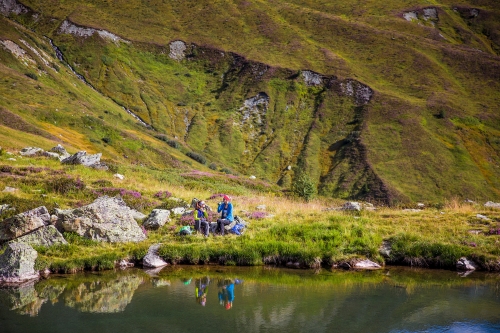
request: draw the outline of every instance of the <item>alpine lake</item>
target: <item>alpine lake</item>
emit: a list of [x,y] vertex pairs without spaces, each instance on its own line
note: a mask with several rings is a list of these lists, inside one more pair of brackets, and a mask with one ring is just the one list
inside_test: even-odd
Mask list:
[[122,270],[49,276],[36,282],[29,282],[19,286],[3,286],[0,290],[0,332],[41,332],[92,332],[96,333],[113,332],[500,332],[500,274],[477,272],[465,275],[453,271],[391,267],[376,271],[308,270],[262,267],[195,266],[167,266],[160,270],[145,270],[134,268]]

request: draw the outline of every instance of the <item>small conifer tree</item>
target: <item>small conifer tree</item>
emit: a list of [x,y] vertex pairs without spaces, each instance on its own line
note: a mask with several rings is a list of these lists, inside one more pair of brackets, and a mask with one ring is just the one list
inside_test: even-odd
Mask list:
[[294,180],[292,184],[292,192],[296,195],[300,197],[306,199],[304,200],[309,201],[315,196],[316,192],[316,188],[315,185],[308,175],[304,173],[302,173],[295,179]]

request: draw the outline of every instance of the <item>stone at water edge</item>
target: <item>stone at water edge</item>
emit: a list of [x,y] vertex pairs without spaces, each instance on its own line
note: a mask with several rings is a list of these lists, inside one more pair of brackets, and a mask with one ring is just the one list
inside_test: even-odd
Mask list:
[[470,271],[475,270],[478,268],[476,264],[472,261],[469,261],[466,257],[462,257],[457,261],[456,266],[457,270],[464,271]]
[[49,224],[50,220],[50,215],[45,207],[41,206],[32,210],[18,214],[14,216],[4,220],[3,222],[0,222],[0,241],[8,241],[17,238],[37,229]]
[[156,230],[163,226],[167,223],[170,222],[170,210],[158,209],[153,209],[152,211],[143,224],[144,227],[149,230]]
[[163,260],[158,254],[158,248],[159,250],[161,244],[152,244],[149,249],[147,253],[143,259],[143,265],[144,267],[153,268],[157,268],[162,267],[168,265],[168,263]]
[[9,243],[4,253],[0,257],[0,282],[9,283],[18,283],[29,280],[39,278],[39,273],[34,268],[36,258],[38,254],[31,246],[20,243]]
[[353,268],[358,269],[365,269],[369,270],[378,269],[382,268],[379,264],[374,262],[367,259],[355,263],[353,267]]

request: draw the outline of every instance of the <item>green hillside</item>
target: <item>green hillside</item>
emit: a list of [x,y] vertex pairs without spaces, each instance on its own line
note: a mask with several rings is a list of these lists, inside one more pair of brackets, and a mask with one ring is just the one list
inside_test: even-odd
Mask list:
[[[227,1],[24,1],[2,0],[0,4],[0,107],[0,145],[11,150],[35,145],[47,149],[60,142],[71,151],[101,152],[109,165],[136,165],[158,170],[193,168],[251,175],[287,189],[303,174],[310,176],[321,195],[347,199],[354,198],[392,204],[402,201],[438,201],[453,197],[494,200],[500,198],[500,9],[494,0],[438,1]],[[60,49],[64,62],[57,58],[51,42]],[[67,63],[89,83],[79,80]],[[140,123],[127,110],[140,118]]]

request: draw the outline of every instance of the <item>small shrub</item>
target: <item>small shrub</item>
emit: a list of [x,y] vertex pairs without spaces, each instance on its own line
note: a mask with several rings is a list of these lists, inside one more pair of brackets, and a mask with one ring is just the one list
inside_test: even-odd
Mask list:
[[221,172],[228,174],[233,174],[233,171],[225,167],[221,169]]
[[26,75],[26,76],[34,80],[38,80],[38,76],[35,73],[29,72],[24,74]]
[[105,138],[100,139],[107,144],[110,144],[111,143],[111,139],[107,137],[103,137]]
[[201,164],[206,164],[206,158],[199,154],[192,152],[187,152],[186,155],[187,156],[196,161],[200,163]]
[[296,178],[292,184],[292,192],[296,195],[308,201],[312,199],[316,193],[316,188],[314,184],[307,174],[301,174]]
[[67,193],[80,191],[85,189],[85,185],[83,181],[79,178],[74,178],[71,176],[62,176],[49,179],[46,183],[46,187],[47,191],[55,192],[61,194],[67,194]]
[[267,217],[267,213],[262,211],[256,211],[247,214],[247,217],[251,219],[263,219]]
[[172,192],[171,194],[170,192],[165,190],[166,191],[160,191],[155,194],[154,195],[155,198],[163,199],[167,199],[172,196]]
[[93,185],[97,187],[109,187],[113,186],[113,183],[111,181],[103,179],[99,179],[101,180],[97,180],[93,182],[92,181],[92,186]]
[[212,162],[211,164],[210,162],[209,168],[212,170],[217,170],[217,165],[216,164]]

